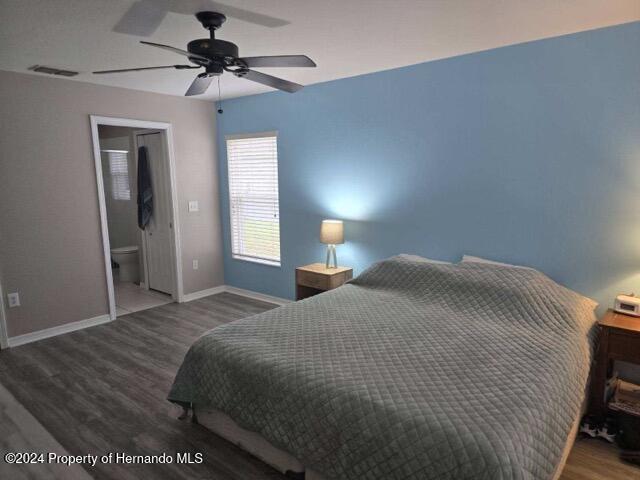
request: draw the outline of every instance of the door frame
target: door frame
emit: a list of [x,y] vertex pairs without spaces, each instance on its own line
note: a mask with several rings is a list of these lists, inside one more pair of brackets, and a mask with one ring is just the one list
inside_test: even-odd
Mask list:
[[116,318],[115,296],[111,264],[110,244],[109,240],[104,183],[102,172],[102,161],[100,149],[98,125],[126,127],[137,129],[151,129],[164,131],[167,150],[168,172],[169,170],[170,208],[172,216],[173,233],[171,237],[172,264],[174,271],[174,290],[171,297],[177,302],[182,302],[184,297],[183,286],[181,241],[179,233],[180,228],[173,134],[171,123],[122,118],[94,115],[90,115],[90,121],[97,187],[104,260],[109,308],[109,314],[112,321]]

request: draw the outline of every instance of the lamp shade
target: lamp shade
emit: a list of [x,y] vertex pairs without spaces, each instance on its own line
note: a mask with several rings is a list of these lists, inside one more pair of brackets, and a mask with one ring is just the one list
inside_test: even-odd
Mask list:
[[340,220],[323,220],[321,225],[320,234],[320,242],[327,244],[340,244],[344,243],[344,235],[343,222]]

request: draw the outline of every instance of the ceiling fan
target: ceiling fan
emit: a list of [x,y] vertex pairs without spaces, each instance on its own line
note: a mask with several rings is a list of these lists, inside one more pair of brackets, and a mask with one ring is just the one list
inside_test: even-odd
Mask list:
[[173,68],[179,70],[205,68],[204,72],[198,74],[184,96],[204,94],[215,76],[221,76],[225,71],[232,73],[236,76],[291,93],[300,90],[304,86],[283,79],[252,70],[250,68],[289,67],[316,67],[315,62],[305,55],[262,56],[256,57],[239,57],[238,47],[233,43],[215,38],[215,32],[226,20],[226,16],[222,13],[207,11],[196,12],[196,18],[210,33],[210,38],[193,40],[187,44],[187,51],[170,46],[151,42],[141,41],[140,43],[171,51],[186,56],[193,65],[170,65],[99,71],[92,72],[96,74],[104,74]]

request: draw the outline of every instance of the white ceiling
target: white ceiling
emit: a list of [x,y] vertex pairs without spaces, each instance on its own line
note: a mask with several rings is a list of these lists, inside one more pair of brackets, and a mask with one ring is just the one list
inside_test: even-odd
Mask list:
[[[318,68],[264,69],[264,71],[305,85],[513,44],[640,20],[640,0],[290,0],[223,0],[219,2],[287,20],[290,24],[276,28],[269,28],[230,18],[216,36],[238,44],[241,56],[291,54],[306,54],[316,61]],[[191,15],[169,13],[155,33],[147,38],[112,32],[112,28],[132,4],[133,0],[0,0],[0,69],[29,73],[27,67],[38,64],[82,72],[74,80],[182,96],[195,75],[193,71],[167,70],[95,76],[88,72],[96,70],[185,63],[182,56],[139,44],[138,40],[144,39],[185,49],[188,41],[209,35]],[[225,73],[221,82],[223,98],[227,98],[269,91],[267,87]],[[197,11],[208,0],[182,0],[184,5]],[[196,98],[213,99],[218,95],[214,83],[206,95]]]

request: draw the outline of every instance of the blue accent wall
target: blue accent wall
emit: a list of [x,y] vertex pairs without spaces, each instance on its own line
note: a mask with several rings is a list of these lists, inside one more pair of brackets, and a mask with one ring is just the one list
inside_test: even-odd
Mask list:
[[[346,242],[337,249],[339,264],[353,266],[356,274],[375,261],[401,252],[457,262],[464,253],[535,267],[561,283],[609,306],[617,292],[640,290],[640,22],[502,48],[309,86],[294,95],[277,92],[223,101],[224,115],[217,117],[225,254],[225,283],[281,297],[294,297],[294,267],[324,259],[325,248],[317,239],[322,218],[344,219]],[[225,135],[278,130],[282,267],[278,268],[231,259]]]

